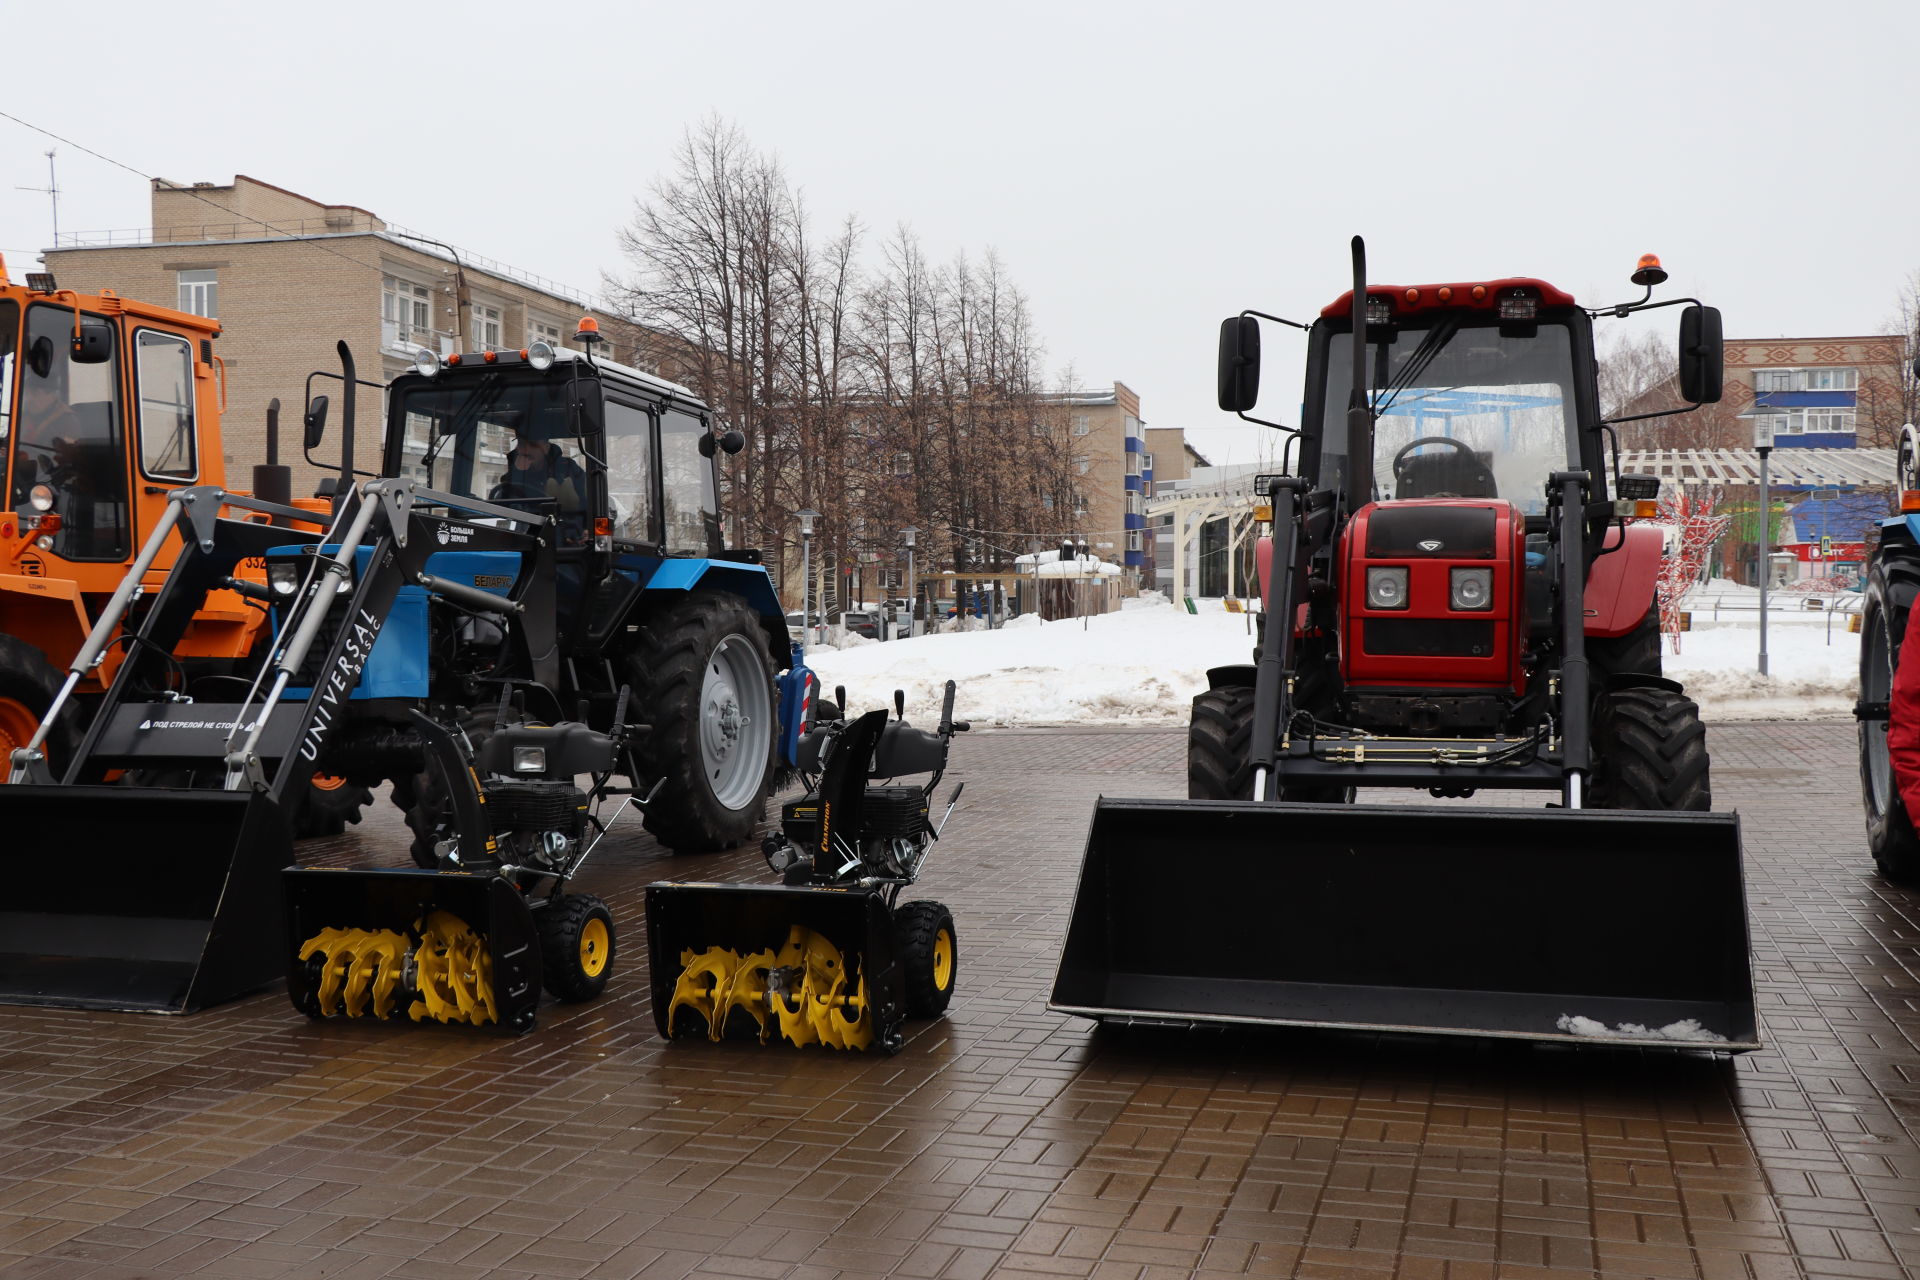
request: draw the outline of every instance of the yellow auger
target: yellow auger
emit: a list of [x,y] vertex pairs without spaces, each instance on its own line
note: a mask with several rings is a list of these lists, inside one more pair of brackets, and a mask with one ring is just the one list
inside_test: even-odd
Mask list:
[[793,925],[782,948],[741,955],[729,948],[681,951],[682,968],[667,1010],[668,1035],[673,1036],[677,1013],[689,1008],[704,1020],[709,1040],[721,1041],[733,1009],[744,1010],[758,1026],[758,1039],[765,1044],[774,1033],[799,1048],[813,1043],[839,1049],[868,1049],[874,1041],[874,1025],[864,973],[849,986],[849,964],[829,939],[803,926]]
[[482,1026],[499,1021],[493,989],[491,957],[485,940],[458,917],[444,910],[434,911],[412,928],[419,942],[391,929],[326,928],[306,941],[299,950],[300,961],[315,972],[314,998],[321,1016],[392,1018],[403,1009],[412,1020]]

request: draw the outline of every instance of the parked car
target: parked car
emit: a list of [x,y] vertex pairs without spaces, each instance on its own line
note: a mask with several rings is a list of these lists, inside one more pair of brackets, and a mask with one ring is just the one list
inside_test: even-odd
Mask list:
[[[785,621],[790,640],[806,642],[808,638],[805,634],[805,625],[803,615],[801,611],[796,610],[785,614]],[[814,617],[814,623],[816,627],[822,625],[822,618],[816,613]]]
[[874,612],[858,611],[848,611],[841,616],[841,623],[848,632],[872,640],[879,640],[881,636],[880,629],[883,615]]

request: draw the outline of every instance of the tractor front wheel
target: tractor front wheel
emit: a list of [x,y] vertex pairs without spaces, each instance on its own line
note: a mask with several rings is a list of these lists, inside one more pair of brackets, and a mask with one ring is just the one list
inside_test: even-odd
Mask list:
[[372,790],[343,776],[315,773],[311,778],[292,819],[292,832],[295,838],[343,835],[348,824],[357,824],[361,819],[363,807],[373,800]]
[[[10,770],[10,752],[28,745],[63,683],[63,678],[37,647],[13,636],[0,634],[0,783],[4,783]],[[56,778],[69,760],[80,736],[77,709],[70,699],[57,723],[53,726],[44,745],[47,761]]]
[[1611,691],[1600,698],[1592,735],[1594,763],[1590,801],[1593,808],[1707,812],[1711,808],[1709,758],[1697,704],[1682,694],[1659,688],[1625,688]]
[[1659,605],[1656,601],[1633,631],[1619,637],[1587,637],[1586,651],[1595,689],[1605,688],[1606,676],[1617,674],[1638,674],[1661,676],[1663,655]]
[[[1888,704],[1913,603],[1920,594],[1920,559],[1909,549],[1883,550],[1869,569],[1862,608],[1859,697],[1862,702]],[[1869,849],[1882,876],[1904,884],[1920,881],[1920,838],[1902,800],[1888,750],[1889,719],[1863,719],[1858,722],[1859,764]]]
[[774,773],[777,741],[776,691],[765,634],[758,615],[736,596],[696,591],[642,626],[629,656],[629,681],[636,690],[646,690],[639,703],[652,729],[635,753],[643,776],[667,780],[645,812],[644,827],[676,854],[735,848],[752,837],[759,825]]
[[1219,800],[1245,800],[1251,798],[1251,768],[1249,763],[1254,691],[1241,685],[1210,689],[1193,698],[1188,735],[1188,798]]

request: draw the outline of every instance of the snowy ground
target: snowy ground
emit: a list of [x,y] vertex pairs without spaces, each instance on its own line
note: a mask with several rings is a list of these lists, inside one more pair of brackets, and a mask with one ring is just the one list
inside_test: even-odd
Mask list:
[[[944,680],[958,682],[957,716],[982,726],[1099,725],[1177,726],[1186,724],[1192,696],[1203,690],[1208,667],[1251,661],[1253,642],[1249,615],[1226,612],[1220,600],[1200,601],[1195,616],[1150,595],[1115,613],[1078,621],[1017,620],[1001,630],[937,635],[879,643],[854,639],[845,648],[814,647],[807,658],[828,691],[843,684],[855,711],[889,705],[895,688],[906,691],[909,718],[924,722],[935,716]],[[1806,612],[1799,597],[1769,611],[1770,676],[1757,675],[1758,602],[1737,591],[1703,595],[1692,601],[1694,629],[1681,637],[1681,651],[1665,653],[1666,674],[1685,683],[1709,720],[1823,718],[1847,715],[1854,699],[1859,646],[1842,613],[1834,614],[1830,637],[1824,614]],[[1711,616],[1715,595],[1721,606],[1718,620]]]

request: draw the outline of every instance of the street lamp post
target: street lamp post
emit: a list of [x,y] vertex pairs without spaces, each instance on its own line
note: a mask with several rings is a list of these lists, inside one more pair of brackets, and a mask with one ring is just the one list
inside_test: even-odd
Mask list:
[[1773,419],[1786,414],[1786,410],[1773,406],[1756,404],[1750,415],[1754,423],[1754,443],[1759,462],[1760,510],[1758,545],[1760,624],[1759,628],[1758,673],[1763,676],[1769,675],[1768,634],[1768,595],[1771,572],[1771,511],[1768,460],[1774,441]]
[[803,547],[803,632],[808,638],[809,644],[817,642],[811,598],[812,586],[810,559],[810,548],[814,522],[822,514],[808,507],[795,513],[800,522]]
[[909,605],[909,639],[918,634],[918,620],[919,602],[917,584],[915,577],[915,549],[918,531],[917,527],[908,526],[900,531],[907,554],[907,581]]

